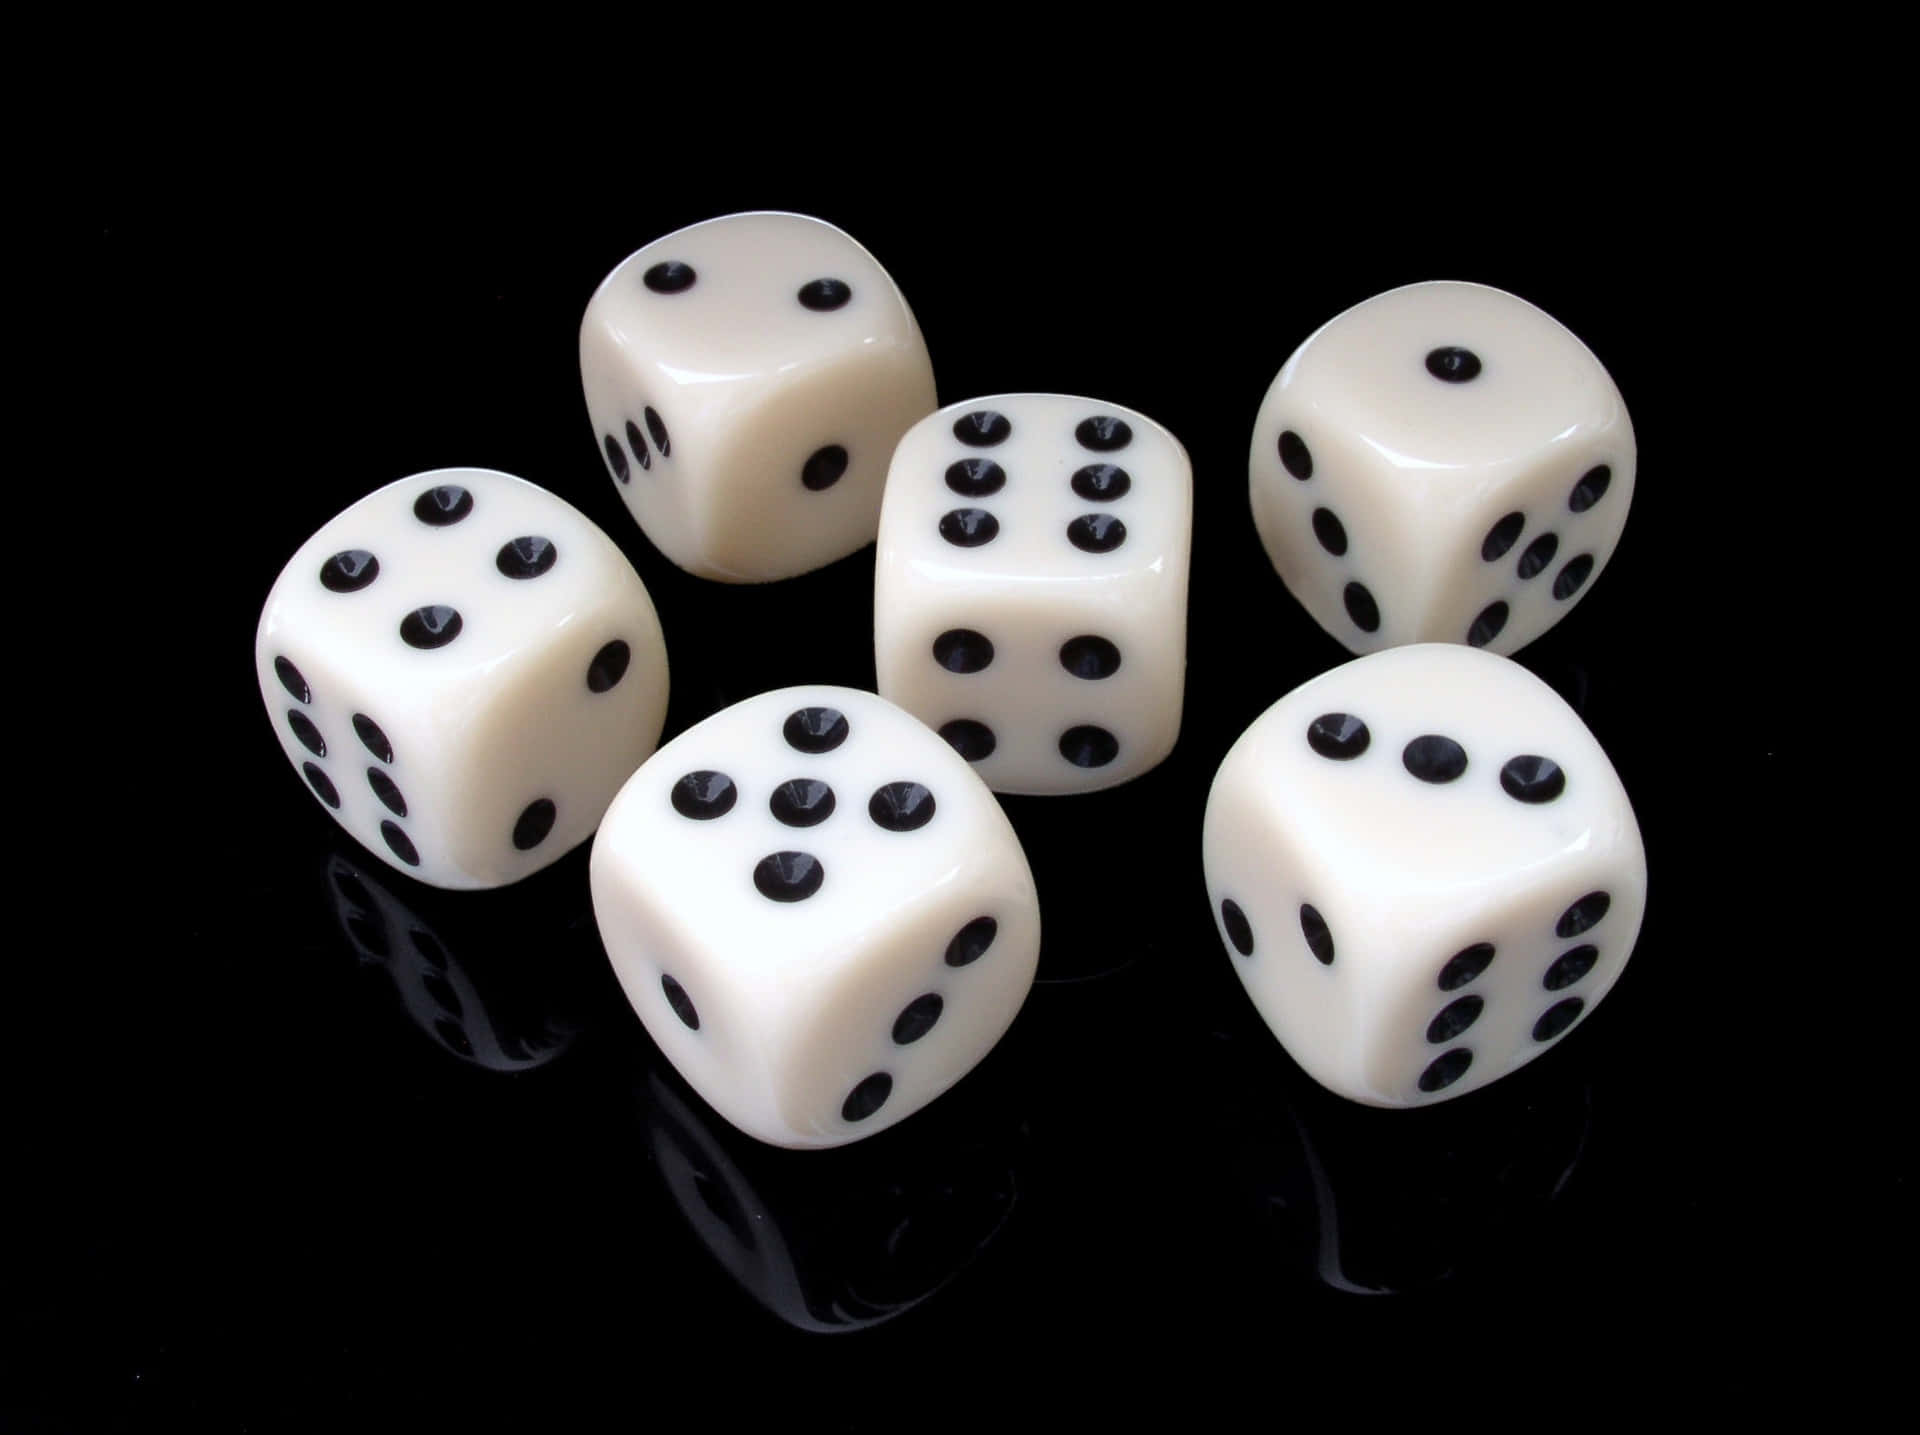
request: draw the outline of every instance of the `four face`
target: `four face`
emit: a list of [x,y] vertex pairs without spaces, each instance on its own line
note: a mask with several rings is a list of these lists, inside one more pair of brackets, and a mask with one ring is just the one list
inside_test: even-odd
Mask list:
[[257,633],[256,666],[261,690],[281,744],[317,799],[370,851],[421,880],[448,887],[498,886],[545,866],[590,834],[617,786],[651,750],[664,717],[667,682],[663,638],[645,587],[610,540],[572,506],[522,480],[490,470],[462,469],[424,473],[389,485],[347,508],[296,551],[269,596]]

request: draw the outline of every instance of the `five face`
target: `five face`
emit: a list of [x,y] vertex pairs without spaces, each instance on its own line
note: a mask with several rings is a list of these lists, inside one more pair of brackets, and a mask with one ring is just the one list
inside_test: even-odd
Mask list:
[[787,1146],[835,1146],[879,1131],[931,1100],[983,1057],[1008,1026],[1031,984],[1040,939],[1037,897],[1019,842],[993,797],[962,759],[904,712],[868,692],[810,686],[763,694],[718,713],[666,745],[628,783],[608,811],[591,859],[594,904],[610,958],[633,1006],[671,1062],[729,1121],[763,1140]]

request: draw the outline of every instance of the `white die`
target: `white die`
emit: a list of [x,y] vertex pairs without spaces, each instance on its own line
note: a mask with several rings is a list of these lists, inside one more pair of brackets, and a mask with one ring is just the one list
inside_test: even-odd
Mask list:
[[1618,545],[1634,484],[1636,447],[1624,402],[1606,371],[1580,340],[1548,315],[1513,295],[1471,283],[1414,284],[1372,298],[1325,323],[1292,354],[1271,386],[1255,424],[1249,462],[1255,528],[1286,586],[1325,630],[1355,653],[1426,640],[1461,643],[1509,654],[1548,630],[1583,596]]
[[1210,793],[1202,845],[1209,893],[1232,962],[1264,1019],[1307,1074],[1342,1096],[1375,1106],[1420,1105],[1466,1093],[1532,1060],[1607,994],[1630,956],[1645,907],[1646,867],[1641,836],[1625,791],[1597,741],[1556,693],[1514,662],[1465,647],[1433,644],[1399,648],[1352,661],[1300,686],[1261,715],[1225,757]]
[[999,395],[949,406],[921,421],[900,441],[888,479],[877,554],[875,629],[877,690],[944,735],[996,791],[1032,794],[1086,792],[1128,781],[1161,763],[1177,741],[1183,705],[1192,495],[1191,465],[1183,446],[1163,427],[1131,409],[1070,395]]
[[934,1099],[980,1061],[1008,1027],[1031,986],[1039,947],[1039,911],[1033,880],[1018,839],[991,793],[955,753],[906,713],[870,693],[812,685],[766,693],[727,708],[668,743],[635,774],[610,807],[590,861],[594,909],[606,949],[631,1004],[669,1061],[724,1118],[760,1140],[788,1147],[832,1147],[881,1131]]
[[665,647],[655,610],[639,577],[607,536],[571,505],[519,478],[482,469],[447,469],[415,475],[386,486],[345,509],[296,551],[268,596],[256,636],[259,685],[280,743],[315,795],[353,836],[393,867],[439,887],[472,888],[504,886],[546,866],[593,832],[610,798],[658,743],[669,691]]
[[585,399],[601,452],[632,515],[663,555],[698,577],[741,582],[769,581],[804,573],[853,552],[874,538],[887,464],[899,436],[936,404],[932,370],[920,330],[900,291],[877,261],[847,234],[817,219],[786,213],[746,213],[714,219],[672,233],[633,253],[606,277],[587,307],[579,339]]

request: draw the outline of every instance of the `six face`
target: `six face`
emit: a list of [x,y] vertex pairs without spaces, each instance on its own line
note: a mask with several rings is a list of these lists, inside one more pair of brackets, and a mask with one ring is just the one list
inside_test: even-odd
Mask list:
[[[753,583],[801,574],[876,540],[875,694],[819,686],[762,694],[708,718],[654,754],[667,704],[666,646],[647,591],[613,542],[559,498],[501,473],[447,469],[394,482],[340,513],[295,554],[269,596],[255,645],[259,686],[283,749],[318,802],[388,866],[443,887],[515,882],[596,832],[591,887],[604,945],[634,1009],[678,1072],[728,1122],[776,1146],[831,1147],[878,1132],[932,1100],[984,1057],[1019,1012],[1038,962],[1040,906],[1019,840],[991,793],[1067,794],[1114,785],[1152,769],[1176,744],[1182,704],[1193,473],[1181,443],[1146,415],[1099,399],[1007,393],[937,409],[927,349],[903,296],[874,258],[841,230],[797,214],[731,215],[664,236],[618,265],[591,299],[580,332],[581,373],[597,450],[641,530],[673,562],[702,578]],[[1479,285],[1434,283],[1382,294],[1324,324],[1282,367],[1255,421],[1249,467],[1253,521],[1282,581],[1324,628],[1362,656],[1281,698],[1226,755],[1208,805],[1202,849],[1219,934],[1256,1007],[1293,1058],[1322,1085],[1367,1105],[1424,1105],[1472,1091],[1555,1045],[1613,986],[1632,949],[1645,899],[1645,859],[1629,802],[1599,744],[1554,693],[1507,659],[1582,598],[1617,546],[1634,484],[1634,435],[1615,385],[1577,338],[1524,300]]]

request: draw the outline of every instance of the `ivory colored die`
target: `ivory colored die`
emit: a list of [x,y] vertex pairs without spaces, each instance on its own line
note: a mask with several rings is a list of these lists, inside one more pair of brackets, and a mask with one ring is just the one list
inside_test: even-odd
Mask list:
[[504,886],[546,866],[592,833],[612,796],[655,747],[664,721],[669,679],[661,627],[643,583],[616,547],[591,521],[556,496],[508,474],[478,469],[446,469],[405,478],[364,497],[329,522],[296,552],[271,590],[256,633],[256,674],[277,738],[310,790],[348,832],[389,865],[438,887],[477,888]]
[[1622,784],[1590,731],[1551,689],[1510,660],[1454,645],[1412,645],[1354,660],[1298,687],[1263,714],[1226,755],[1209,796],[1202,843],[1209,894],[1230,959],[1262,1016],[1300,1067],[1329,1090],[1373,1106],[1411,1106],[1455,1097],[1485,1084],[1537,1057],[1606,996],[1632,952],[1646,901],[1646,863],[1639,829]]
[[894,455],[881,518],[875,588],[875,646],[879,692],[940,732],[996,791],[1031,794],[1084,792],[1117,785],[1156,767],[1176,745],[1183,707],[1192,497],[1191,466],[1184,448],[1166,429],[1136,411],[1087,398],[1017,393],[944,407],[909,430]]
[[586,403],[602,453],[623,499],[650,540],[673,562],[702,578],[760,583],[801,574],[845,556],[873,540],[889,458],[900,435],[936,404],[932,369],[920,330],[900,291],[877,261],[847,234],[815,218],[785,213],[744,213],[711,220],[671,233],[634,253],[607,276],[588,304],[580,333],[580,359]]
[[1372,298],[1327,322],[1294,352],[1273,382],[1255,423],[1250,460],[1251,501],[1257,532],[1287,588],[1326,631],[1355,653],[1424,641],[1461,643],[1509,654],[1545,632],[1582,598],[1619,543],[1634,485],[1636,448],[1624,401],[1603,366],[1573,334],[1538,308],[1508,293],[1476,284],[1439,282],[1410,285]]
[[762,1141],[789,1147],[832,1147],[881,1131],[933,1100],[981,1060],[1009,1026],[1032,984],[1041,932],[1037,896],[1022,847],[994,797],[961,758],[908,714],[868,692],[815,685],[768,692],[725,709],[667,744],[635,774],[610,807],[590,861],[594,909],[612,966],[636,1012],[674,1068],[729,1122]]

